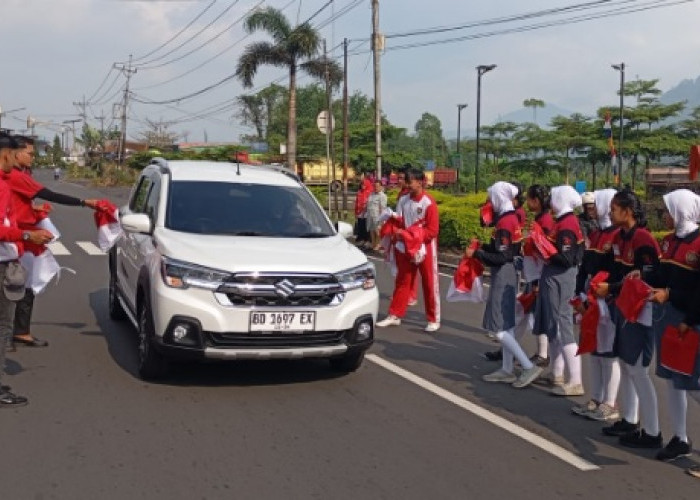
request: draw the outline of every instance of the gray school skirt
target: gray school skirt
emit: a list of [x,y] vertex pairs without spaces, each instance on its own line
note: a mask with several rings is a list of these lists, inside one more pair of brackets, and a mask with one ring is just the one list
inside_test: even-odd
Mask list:
[[515,327],[515,308],[517,281],[515,268],[513,263],[506,263],[504,265],[490,268],[491,276],[489,294],[483,318],[482,326],[486,331],[497,332],[508,330]]
[[539,291],[535,306],[535,321],[533,333],[546,335],[551,340],[559,339],[563,346],[576,342],[573,327],[573,308],[569,301],[574,297],[577,272],[577,267],[565,268],[545,264],[539,283]]

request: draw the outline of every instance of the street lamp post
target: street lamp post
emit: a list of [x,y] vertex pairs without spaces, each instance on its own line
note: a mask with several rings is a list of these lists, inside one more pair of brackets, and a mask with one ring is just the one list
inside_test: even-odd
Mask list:
[[458,116],[457,133],[457,137],[456,146],[458,157],[458,172],[460,176],[462,172],[462,159],[460,147],[461,131],[461,113],[463,109],[467,107],[467,104],[458,104]]
[[476,147],[475,170],[475,176],[474,193],[478,192],[479,174],[479,165],[480,143],[480,116],[481,82],[481,78],[483,74],[496,68],[495,63],[490,65],[480,65],[476,67],[478,73],[477,90],[477,104],[476,127]]
[[623,113],[624,107],[624,92],[625,70],[625,63],[623,62],[619,64],[612,64],[611,67],[620,72],[620,86],[619,93],[620,97],[619,114],[619,125],[620,127],[618,153],[618,174],[619,176],[618,185],[621,185],[622,181],[622,155],[624,131],[623,122],[624,117]]

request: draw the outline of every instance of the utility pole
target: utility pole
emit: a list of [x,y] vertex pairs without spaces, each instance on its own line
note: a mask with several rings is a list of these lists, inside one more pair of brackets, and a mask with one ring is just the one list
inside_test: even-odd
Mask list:
[[339,219],[339,204],[338,191],[335,186],[336,186],[335,150],[334,137],[334,126],[333,103],[333,88],[330,79],[329,57],[325,49],[325,40],[324,42],[324,56],[326,68],[326,82],[327,100],[328,116],[329,138],[329,155],[332,172],[333,200],[336,219]]
[[381,119],[381,102],[380,57],[379,51],[383,50],[384,44],[383,36],[379,32],[379,0],[372,0],[372,20],[373,24],[372,43],[374,74],[374,88],[375,110],[375,151],[376,173],[377,179],[381,181],[382,175],[382,141],[381,130],[382,126]]
[[129,92],[130,77],[137,72],[137,68],[132,68],[132,56],[130,53],[128,65],[115,63],[113,67],[121,71],[126,77],[126,82],[121,113],[121,135],[119,151],[119,165],[122,165],[124,160],[126,135],[127,115]]
[[105,118],[104,114],[102,109],[101,112],[100,116],[96,116],[93,118],[100,121],[100,146],[101,152],[100,150],[101,158],[102,158],[104,154],[104,121],[106,117]]
[[348,128],[349,110],[348,81],[347,82],[348,70],[348,41],[346,37],[343,42],[344,52],[343,81],[343,170],[342,175],[343,193],[342,204],[343,218],[346,219],[348,208],[347,204],[348,200],[348,183],[349,153],[349,132]]
[[[87,132],[86,126],[88,125],[87,119],[87,115],[86,110],[87,104],[84,94],[81,102],[73,102],[73,105],[79,108],[80,112],[79,116],[83,119],[83,128],[84,132]],[[84,166],[88,166],[88,146],[85,140],[86,137],[83,137],[83,141],[84,155],[83,153],[84,161]]]

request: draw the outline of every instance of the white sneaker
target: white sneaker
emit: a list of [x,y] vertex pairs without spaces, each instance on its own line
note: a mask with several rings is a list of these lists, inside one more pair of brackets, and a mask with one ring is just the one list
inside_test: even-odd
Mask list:
[[429,322],[425,328],[424,327],[424,331],[430,333],[435,332],[440,329],[440,323],[436,322]]
[[482,380],[486,382],[501,383],[507,383],[511,384],[515,382],[517,378],[514,374],[506,372],[501,368],[491,373],[482,376]]
[[388,315],[386,318],[376,323],[376,326],[382,328],[390,326],[397,326],[401,325],[401,319],[396,316],[392,315]]
[[574,385],[570,384],[564,384],[564,385],[553,387],[550,393],[555,396],[566,396],[564,397],[573,396],[580,396],[586,394],[582,384],[578,384]]
[[531,368],[522,372],[516,381],[513,382],[512,386],[516,388],[522,388],[526,387],[539,377],[543,371],[543,368],[533,364]]
[[418,304],[418,300],[416,299],[412,299],[414,300],[409,300],[408,304],[407,304],[409,307],[414,306]]

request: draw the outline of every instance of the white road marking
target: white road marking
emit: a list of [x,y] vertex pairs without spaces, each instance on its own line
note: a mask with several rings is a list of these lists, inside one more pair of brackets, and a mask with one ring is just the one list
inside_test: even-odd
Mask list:
[[76,244],[89,255],[105,255],[105,252],[104,252],[92,242],[78,241],[77,240]]
[[600,470],[599,466],[585,460],[571,452],[531,432],[488,410],[450,392],[374,354],[369,354],[366,359],[445,400],[522,439],[582,471],[589,471]]
[[54,256],[70,255],[71,253],[61,242],[57,241],[47,245]]

